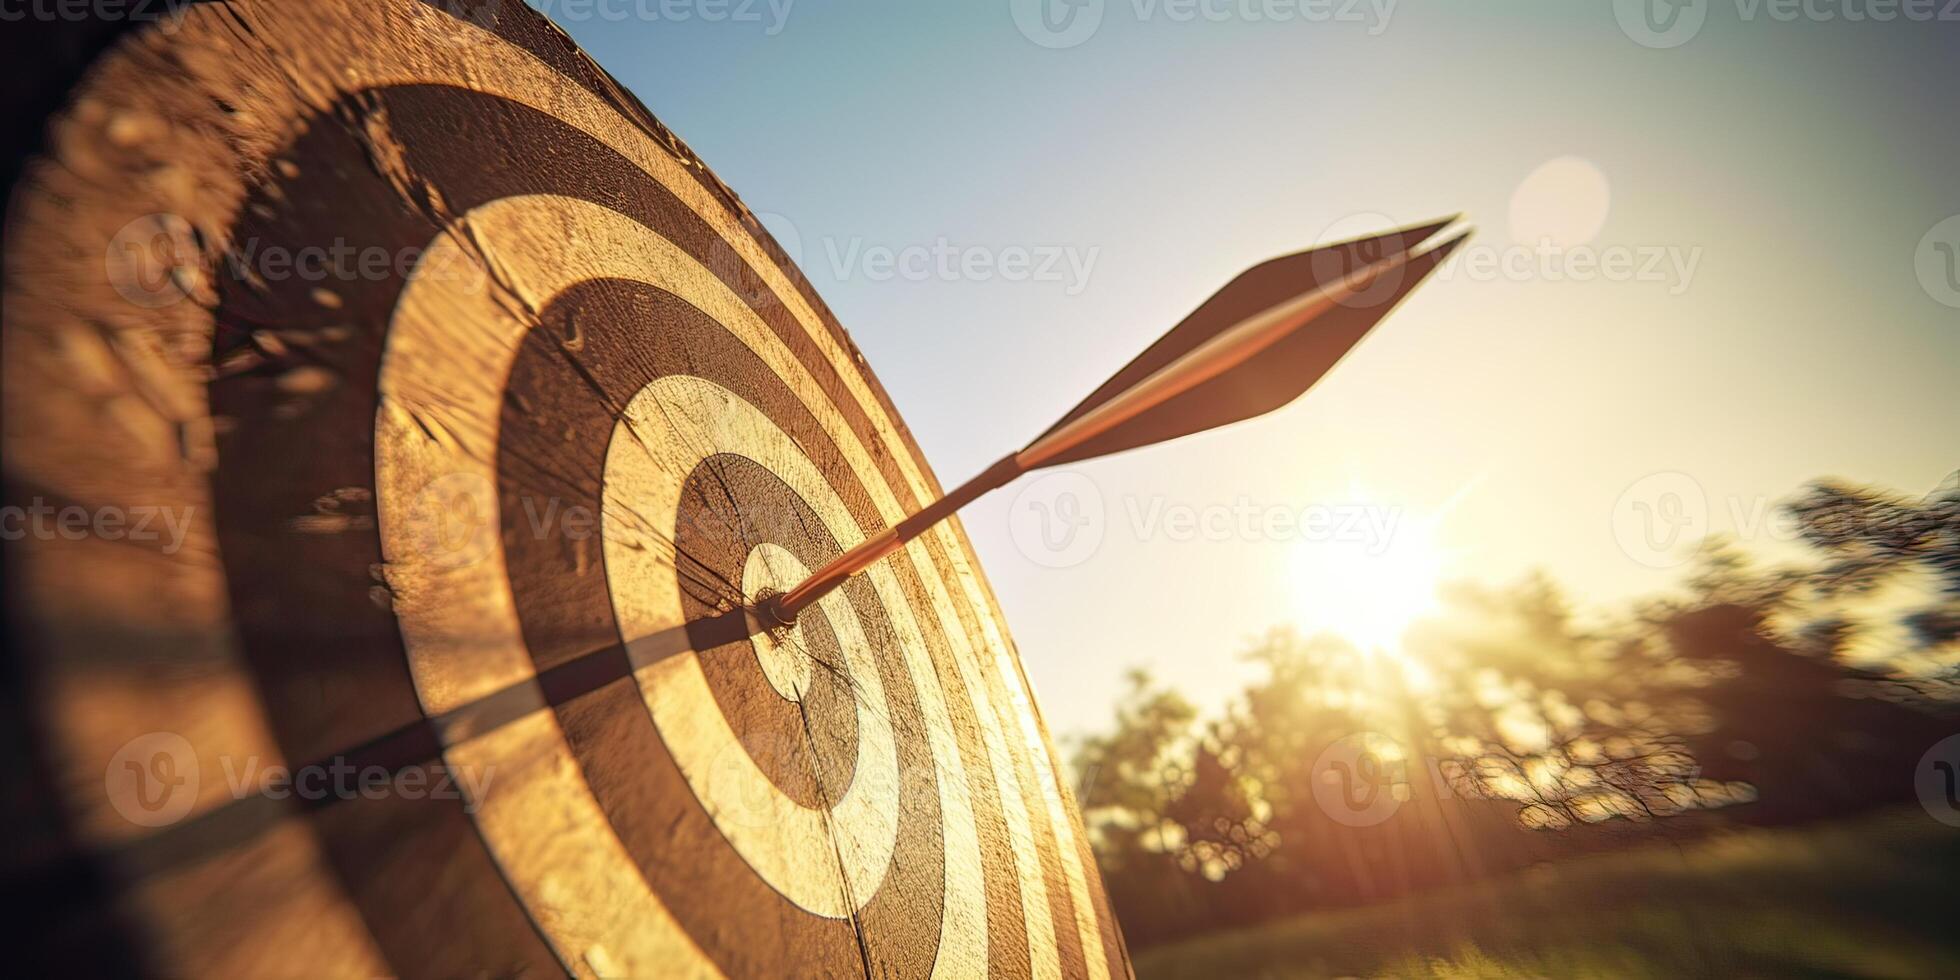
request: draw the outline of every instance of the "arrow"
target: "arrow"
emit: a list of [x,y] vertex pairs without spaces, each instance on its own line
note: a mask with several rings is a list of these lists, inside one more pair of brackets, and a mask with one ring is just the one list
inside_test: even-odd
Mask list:
[[1453,222],[1454,218],[1271,259],[1241,273],[1022,450],[1006,456],[945,496],[838,556],[789,591],[761,599],[755,610],[763,625],[793,625],[800,612],[856,574],[982,495],[1031,470],[1147,446],[1265,414],[1298,398],[1320,378],[1469,236],[1468,230],[1420,252],[1416,248]]

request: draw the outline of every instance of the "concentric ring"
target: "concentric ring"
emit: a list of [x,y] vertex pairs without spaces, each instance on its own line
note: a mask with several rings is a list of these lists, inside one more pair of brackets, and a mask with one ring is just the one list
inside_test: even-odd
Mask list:
[[[184,158],[233,162],[172,207],[222,252],[340,247],[414,258],[389,274],[320,281],[242,274],[212,277],[208,302],[110,312],[136,329],[206,337],[215,363],[247,366],[180,378],[207,405],[216,464],[179,492],[213,516],[195,542],[215,558],[223,612],[203,627],[214,669],[171,690],[159,729],[234,718],[193,741],[203,763],[249,749],[296,766],[349,753],[441,761],[451,770],[495,775],[467,800],[351,799],[315,809],[263,806],[241,834],[235,804],[201,797],[187,829],[130,835],[109,858],[135,868],[129,899],[171,972],[223,972],[270,962],[298,947],[352,970],[438,976],[478,970],[775,975],[788,972],[1098,976],[1128,972],[1080,827],[999,618],[957,526],[933,532],[831,598],[789,638],[758,637],[739,611],[759,582],[785,580],[897,520],[938,492],[901,423],[810,288],[686,149],[522,5],[430,30],[428,7],[390,2],[329,10],[273,3],[191,11],[174,36],[109,59],[90,86],[205,143]],[[78,171],[56,190],[114,217],[155,205],[153,184]],[[9,305],[59,339],[94,301],[40,292],[9,272]],[[221,882],[237,908],[215,938],[183,909]],[[147,89],[129,84],[167,44],[186,80]],[[58,725],[50,737],[83,759],[115,734]],[[67,232],[31,197],[21,225],[50,243]],[[47,342],[33,333],[23,362],[10,320],[9,383]],[[292,938],[301,921],[343,937],[331,948]],[[221,93],[251,92],[249,121]],[[35,556],[59,580],[63,553]]]

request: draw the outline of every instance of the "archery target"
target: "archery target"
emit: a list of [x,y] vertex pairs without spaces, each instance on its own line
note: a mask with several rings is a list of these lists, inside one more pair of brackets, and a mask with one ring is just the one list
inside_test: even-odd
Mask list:
[[[96,62],[19,190],[8,223],[6,393],[8,483],[92,507],[173,508],[185,517],[182,547],[135,552],[97,540],[25,541],[9,561],[23,587],[12,611],[40,640],[21,655],[41,709],[31,746],[56,773],[79,861],[106,870],[98,916],[139,964],[165,974],[1128,976],[1129,967],[1074,807],[996,607],[958,525],[940,527],[829,596],[789,631],[761,632],[743,609],[938,496],[939,487],[863,360],[802,277],[725,186],[561,34],[523,5],[243,3],[190,9],[170,30],[138,33]],[[385,770],[385,783],[309,796],[306,778]],[[159,791],[182,818],[141,821]]]

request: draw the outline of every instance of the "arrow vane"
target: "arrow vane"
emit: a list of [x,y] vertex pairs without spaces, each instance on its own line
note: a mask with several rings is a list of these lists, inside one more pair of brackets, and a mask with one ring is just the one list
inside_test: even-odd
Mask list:
[[844,582],[979,497],[1028,471],[1151,445],[1261,415],[1293,401],[1314,384],[1468,236],[1467,230],[1427,250],[1419,247],[1454,221],[1450,219],[1271,259],[1240,274],[1040,436],[933,503],[841,554],[794,588],[762,600],[755,611],[764,625],[787,626],[804,610]]

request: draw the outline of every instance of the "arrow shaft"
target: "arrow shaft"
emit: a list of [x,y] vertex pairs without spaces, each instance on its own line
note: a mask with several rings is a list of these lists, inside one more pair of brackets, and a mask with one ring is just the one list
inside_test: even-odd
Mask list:
[[1011,481],[1026,470],[1014,456],[1008,456],[932,503],[893,526],[867,539],[824,565],[797,587],[763,604],[763,611],[784,625],[794,622],[801,611],[841,585],[852,576],[901,547],[978,497]]

